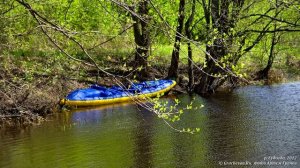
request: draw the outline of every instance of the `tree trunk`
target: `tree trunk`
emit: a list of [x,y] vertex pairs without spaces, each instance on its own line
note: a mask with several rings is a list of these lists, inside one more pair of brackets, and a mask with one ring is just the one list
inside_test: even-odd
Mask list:
[[219,74],[223,75],[225,74],[224,70],[223,70],[215,63],[227,54],[227,45],[226,47],[222,41],[224,39],[216,39],[213,46],[211,46],[207,47],[207,56],[205,57],[210,58],[206,60],[206,67],[202,70],[206,73],[202,73],[199,83],[195,86],[195,92],[201,95],[205,96],[214,93],[217,88],[221,85],[222,85],[225,80],[225,78],[217,77],[214,76]]
[[147,64],[148,64],[147,60],[149,56],[150,40],[150,33],[149,22],[150,20],[148,15],[149,11],[149,6],[148,8],[149,1],[147,0],[143,0],[139,2],[137,13],[141,16],[143,17],[142,20],[136,16],[132,14],[132,18],[135,22],[133,25],[134,35],[136,46],[135,56],[134,67],[137,68],[141,67],[141,71],[137,74],[138,79],[143,80],[147,79],[149,75],[147,68]]
[[[265,68],[262,70],[258,72],[257,73],[256,80],[267,79],[268,79],[269,75],[269,72],[271,68],[275,57],[275,53],[274,52],[275,46],[278,42],[279,39],[277,39],[277,35],[275,30],[272,34],[271,46],[269,55],[268,60],[268,62]],[[278,0],[276,0],[276,7],[275,16],[274,15],[275,19],[278,14]],[[275,20],[274,25],[274,31],[277,27],[277,23]]]
[[[188,86],[188,90],[190,93],[193,89],[194,81],[193,64],[192,50],[191,43],[192,42],[188,41],[187,46],[188,44],[188,75],[189,79]],[[191,14],[188,19],[186,23],[185,24],[185,30],[187,38],[190,40],[192,40],[192,34],[191,25],[194,19],[195,12],[195,8],[196,0],[193,0],[192,3],[192,7]]]
[[270,51],[268,59],[268,62],[265,68],[262,70],[258,72],[257,71],[257,75],[256,80],[267,79],[268,79],[270,69],[271,69],[275,56],[274,50],[277,43],[276,37],[276,33],[274,31],[272,38]]
[[[230,34],[230,28],[234,28],[235,24],[234,23],[235,18],[230,18],[230,16],[237,16],[240,10],[244,3],[244,0],[234,0],[236,1],[228,0],[213,0],[209,1],[210,6],[206,6],[206,2],[204,6],[204,9],[206,21],[206,29],[214,29],[207,32],[215,32],[217,29],[217,35],[213,33],[215,40],[212,41],[212,44],[209,45],[210,39],[207,40],[206,49],[206,63],[199,81],[195,86],[195,92],[201,95],[209,95],[215,92],[216,89],[221,85],[222,85],[227,78],[227,76],[225,76],[228,72],[222,68],[218,65],[220,60],[228,54],[232,44],[232,38]],[[229,10],[230,5],[235,8],[235,10]],[[229,11],[234,12],[234,14],[230,15]],[[234,63],[232,58],[231,64],[235,64]],[[233,2],[233,5],[229,4]],[[211,17],[211,23],[209,22]],[[201,2],[205,2],[204,0]]]
[[[225,38],[223,34],[227,34],[229,25],[228,23],[229,1],[225,0],[221,2],[222,7],[220,7],[220,0],[212,0],[211,3],[210,12],[212,20],[212,28],[218,30],[219,37],[214,40],[212,45],[206,44],[206,67],[202,70],[204,71],[201,76],[199,83],[195,87],[195,92],[201,95],[208,95],[214,93],[217,88],[225,81],[225,78],[215,77],[215,75],[224,75],[225,73],[216,63],[223,57],[228,54],[228,47],[231,47],[226,43],[230,41]],[[206,19],[207,24],[210,24],[209,20]]]
[[219,1],[221,0],[212,0],[211,3],[211,10],[212,26],[214,28],[216,28],[220,27],[220,13],[219,9],[220,11],[220,6]]
[[176,34],[174,46],[172,53],[171,65],[170,65],[168,74],[168,78],[173,78],[176,80],[178,77],[178,73],[179,57],[180,45],[184,21],[184,16],[185,0],[180,0],[179,9],[178,21],[178,25],[176,31],[177,31]]

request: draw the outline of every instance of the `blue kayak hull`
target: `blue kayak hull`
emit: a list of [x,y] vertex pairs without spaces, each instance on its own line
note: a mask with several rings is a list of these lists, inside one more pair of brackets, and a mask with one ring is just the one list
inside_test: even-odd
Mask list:
[[137,98],[140,99],[144,99],[158,96],[164,94],[176,85],[176,82],[172,80],[156,80],[154,81],[147,81],[139,83],[135,83],[131,85],[126,87],[114,86],[109,88],[101,86],[95,85],[90,86],[92,87],[82,89],[78,89],[71,92],[66,98],[61,100],[60,103],[61,105],[78,106],[94,106],[108,104],[131,101]]

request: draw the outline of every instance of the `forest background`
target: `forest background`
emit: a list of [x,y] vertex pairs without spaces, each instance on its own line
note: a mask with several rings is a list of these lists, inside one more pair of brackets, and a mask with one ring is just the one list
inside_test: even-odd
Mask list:
[[119,81],[123,83],[166,78],[176,80],[178,84],[177,91],[195,93],[204,96],[211,95],[221,88],[227,88],[231,89],[241,84],[267,84],[289,80],[299,80],[300,68],[300,2],[296,0],[174,0],[167,1],[155,0],[28,0],[1,0],[0,5],[0,109],[0,120],[4,121],[26,115],[34,116],[25,121],[38,120],[40,115],[51,113],[55,104],[71,90],[93,83],[111,86]]

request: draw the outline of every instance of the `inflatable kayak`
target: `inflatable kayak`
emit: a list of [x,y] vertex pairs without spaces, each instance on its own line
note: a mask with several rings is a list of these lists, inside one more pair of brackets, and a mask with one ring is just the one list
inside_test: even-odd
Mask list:
[[73,90],[64,100],[63,98],[60,102],[61,105],[76,106],[94,106],[108,104],[123,102],[130,101],[136,98],[140,99],[144,99],[148,97],[155,97],[162,94],[166,93],[172,88],[176,85],[176,82],[172,80],[157,80],[153,81],[147,81],[139,83],[135,83],[125,88],[118,86],[113,86],[109,88],[97,85],[93,85],[88,88]]

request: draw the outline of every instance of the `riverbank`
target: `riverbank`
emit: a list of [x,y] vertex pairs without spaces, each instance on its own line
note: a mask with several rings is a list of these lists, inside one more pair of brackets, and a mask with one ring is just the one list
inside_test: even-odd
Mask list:
[[[212,98],[205,99],[195,95],[194,103],[202,103],[205,108],[197,109],[192,109],[182,115],[180,122],[170,123],[179,128],[200,128],[200,132],[193,134],[180,133],[169,128],[164,121],[144,110],[140,111],[133,103],[114,105],[96,108],[76,110],[69,112],[57,113],[51,116],[51,122],[45,122],[39,126],[35,126],[24,129],[0,129],[0,146],[1,150],[0,161],[0,167],[89,167],[199,167],[218,168],[220,162],[231,161],[248,161],[253,163],[262,161],[269,156],[296,156],[297,160],[288,161],[300,163],[299,156],[300,146],[296,145],[299,141],[300,81],[295,83],[281,84],[274,86],[249,86],[238,88],[231,94],[217,94]],[[191,97],[187,94],[183,94],[177,97],[180,102],[180,107],[185,107],[191,103]],[[285,166],[289,168],[294,166]]]
[[[25,53],[20,55],[12,55],[0,56],[0,127],[18,127],[30,125],[39,124],[44,121],[46,116],[58,110],[58,103],[60,99],[64,97],[72,90],[79,88],[86,87],[93,83],[109,86],[113,85],[115,79],[90,67],[85,66],[75,61],[69,60],[64,56],[50,58],[51,54],[44,56],[27,56]],[[290,61],[290,65],[282,69],[276,67],[270,71],[269,80],[254,81],[255,77],[255,71],[249,68],[244,70],[248,75],[247,80],[252,84],[259,85],[285,82],[291,80],[300,80],[299,75],[300,61],[294,60]],[[131,80],[135,81],[135,76],[131,67],[126,65],[130,64],[130,60],[116,57],[107,57],[107,59],[96,62],[103,66],[110,66],[106,70],[111,73],[126,76]],[[164,78],[167,73],[169,64],[156,64],[151,64],[149,80]],[[175,92],[184,93],[188,83],[187,70],[187,64],[182,64],[179,69],[181,74],[178,80],[178,85],[175,89]],[[233,87],[247,84],[239,81],[233,85],[227,81],[220,89],[220,91],[229,90]],[[126,83],[125,79],[117,77],[117,79]],[[196,77],[200,73],[195,69]],[[164,62],[163,58],[160,62]]]
[[46,67],[50,67],[50,59],[43,59],[39,57],[18,57],[8,55],[4,56],[0,56],[0,122],[0,128],[6,126],[20,127],[34,124],[38,124],[44,121],[44,120],[47,115],[52,113],[56,110],[59,99],[69,92],[71,90],[79,87],[83,87],[84,85],[74,80],[66,80],[64,77],[64,73],[56,72],[57,66],[52,66],[54,69],[50,70]]

